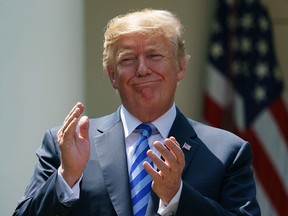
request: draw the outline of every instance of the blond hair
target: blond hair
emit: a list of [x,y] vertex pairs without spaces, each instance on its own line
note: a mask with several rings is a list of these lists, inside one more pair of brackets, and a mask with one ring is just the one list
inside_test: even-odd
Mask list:
[[178,61],[183,61],[184,59],[185,65],[189,57],[186,53],[184,42],[182,37],[183,33],[183,27],[180,21],[177,16],[169,11],[163,10],[148,9],[144,9],[117,16],[109,21],[106,27],[106,31],[104,35],[103,65],[105,69],[106,68],[113,63],[113,44],[120,38],[125,35],[136,33],[142,34],[150,36],[163,36],[167,38],[171,41],[171,44],[176,50],[175,54]]

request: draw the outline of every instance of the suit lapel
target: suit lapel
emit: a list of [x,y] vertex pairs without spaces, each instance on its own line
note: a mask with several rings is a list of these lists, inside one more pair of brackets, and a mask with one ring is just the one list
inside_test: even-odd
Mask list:
[[196,141],[194,141],[197,136],[193,128],[184,115],[177,108],[177,114],[174,122],[170,131],[169,136],[174,136],[180,145],[185,156],[185,167],[182,175],[184,175],[187,168],[194,156],[198,149],[199,145]]
[[[119,117],[116,123],[114,117],[114,122],[111,126],[101,129],[102,134],[98,136],[93,138],[95,149],[98,156],[104,179],[110,198],[117,214],[118,215],[128,216],[133,214],[132,213],[131,199],[130,195],[129,180],[127,164],[125,143],[122,123],[121,122]],[[103,123],[107,126],[107,122]]]

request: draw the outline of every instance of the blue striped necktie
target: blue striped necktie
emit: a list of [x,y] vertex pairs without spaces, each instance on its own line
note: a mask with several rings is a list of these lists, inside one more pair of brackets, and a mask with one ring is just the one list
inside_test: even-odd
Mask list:
[[146,161],[153,166],[151,159],[147,157],[146,152],[149,150],[148,139],[152,134],[158,133],[156,127],[152,124],[140,124],[135,130],[135,132],[140,133],[141,137],[136,146],[132,159],[132,164],[130,172],[130,183],[132,202],[134,216],[144,216],[148,205],[148,201],[150,196],[152,179],[144,169],[143,166],[143,162]]

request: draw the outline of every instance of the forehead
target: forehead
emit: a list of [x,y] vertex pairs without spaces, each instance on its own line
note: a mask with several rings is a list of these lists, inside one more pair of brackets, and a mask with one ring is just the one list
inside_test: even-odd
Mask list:
[[172,46],[169,40],[163,36],[151,36],[136,34],[132,34],[130,35],[126,35],[121,37],[115,44],[116,51],[117,53],[125,51],[130,51],[141,50],[145,51],[162,50],[170,50]]

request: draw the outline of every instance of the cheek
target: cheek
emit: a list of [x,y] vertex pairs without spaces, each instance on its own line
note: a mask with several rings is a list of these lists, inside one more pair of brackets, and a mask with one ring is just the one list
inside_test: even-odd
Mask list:
[[135,75],[135,67],[134,65],[124,66],[119,65],[117,68],[117,71],[118,79],[124,81],[122,80],[126,80]]
[[134,72],[133,74],[132,70],[126,70],[127,68],[119,70],[118,71],[117,78],[115,80],[116,85],[118,89],[121,88],[125,88],[126,85],[128,85],[130,80],[134,77]]

